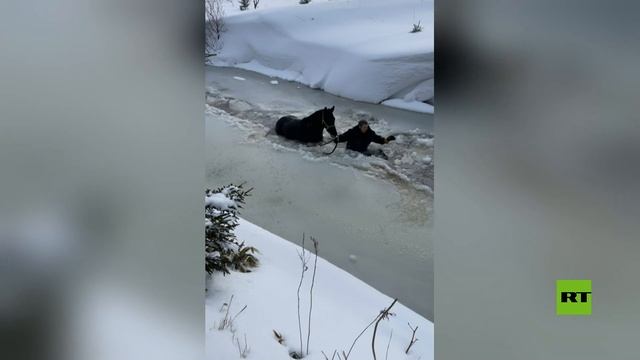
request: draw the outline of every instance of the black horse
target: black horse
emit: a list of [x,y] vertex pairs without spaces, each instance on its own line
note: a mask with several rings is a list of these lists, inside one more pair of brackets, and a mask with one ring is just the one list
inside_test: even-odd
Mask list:
[[276,123],[275,129],[277,134],[291,140],[295,140],[306,143],[315,143],[323,141],[323,130],[326,129],[335,138],[338,134],[335,125],[335,118],[333,114],[335,107],[329,108],[326,107],[313,113],[309,116],[302,119],[292,116],[286,116],[279,119]]

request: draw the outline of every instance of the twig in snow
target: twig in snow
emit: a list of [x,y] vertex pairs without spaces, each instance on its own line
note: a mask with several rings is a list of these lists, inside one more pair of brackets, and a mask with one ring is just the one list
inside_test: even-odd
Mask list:
[[417,326],[414,328],[413,329],[409,322],[408,325],[412,331],[412,337],[410,342],[405,351],[405,354],[409,354],[408,353],[410,349],[419,339],[414,337],[418,328],[418,326]]
[[235,316],[231,317],[229,315],[234,295],[232,295],[228,304],[225,304],[222,306],[226,305],[227,307],[224,318],[218,327],[218,330],[223,330],[227,328],[229,328],[233,333],[235,330],[233,326],[235,319],[247,308],[246,304]]
[[247,305],[246,305],[230,320],[230,324],[232,324],[237,317],[247,308]]
[[300,281],[297,290],[297,310],[299,330],[300,351],[300,355],[302,355],[304,350],[303,345],[302,326],[301,322],[300,307],[300,292],[303,281],[305,270],[306,272],[307,268],[305,253],[305,235],[303,232],[302,245],[302,249],[300,254],[301,264],[302,264]]
[[333,360],[335,359],[336,355],[338,356],[338,360],[340,360],[340,356],[336,349],[333,353],[331,359],[328,358],[328,357],[324,351],[321,351],[321,352],[326,360]]
[[241,346],[240,342],[238,338],[236,338],[236,341],[239,352],[241,358],[246,358],[248,354],[249,350],[248,345],[246,338],[246,333],[244,336],[244,346],[241,347]]
[[375,324],[372,339],[372,346],[373,360],[377,360],[376,354],[375,351],[375,341],[377,329],[379,324],[382,319],[386,319],[389,317],[390,313],[390,309],[394,306],[398,299],[394,299],[394,300],[390,306],[382,311],[377,320]]
[[385,356],[385,360],[388,360],[388,355],[389,349],[393,334],[393,329],[390,334],[390,335],[386,349]]
[[309,355],[309,345],[311,329],[311,322],[313,303],[313,290],[314,288],[318,256],[318,242],[316,238],[311,237],[311,241],[313,242],[315,256],[312,277],[312,281],[310,289],[310,301],[308,321],[308,328],[306,346],[306,354]]
[[279,344],[280,344],[284,345],[285,341],[285,340],[284,336],[279,333],[275,330],[273,330],[273,333],[275,337]]
[[354,340],[349,350],[345,355],[344,350],[343,353],[345,360],[347,360],[353,348],[358,340],[366,331],[372,325],[378,321],[381,316],[385,315],[385,317],[392,313],[388,312],[395,303],[397,300],[396,298],[393,303],[387,308],[379,313],[361,332]]
[[334,359],[336,355],[338,356],[338,360],[340,360],[340,356],[337,350],[334,350],[334,352],[332,356],[331,360],[335,360]]
[[223,312],[226,305],[227,307],[228,305],[228,303],[223,303],[220,308],[219,311],[219,312]]
[[410,33],[414,33],[421,32],[423,28],[420,21],[419,20],[417,24],[413,24],[413,28],[410,32]]
[[218,330],[222,330],[226,328],[228,326],[229,322],[229,317],[228,319],[229,313],[229,311],[231,307],[234,295],[231,295],[231,297],[226,310],[225,316],[221,324],[219,325]]
[[379,313],[362,331],[354,340],[348,352],[345,354],[343,350],[343,353],[345,360],[347,359],[356,343],[360,337],[364,334],[369,327],[375,323],[380,315]]

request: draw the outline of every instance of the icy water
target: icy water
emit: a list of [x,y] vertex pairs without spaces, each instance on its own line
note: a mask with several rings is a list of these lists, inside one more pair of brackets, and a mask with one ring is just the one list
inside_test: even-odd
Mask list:
[[[206,74],[207,94],[206,125],[207,161],[207,185],[211,187],[243,182],[255,189],[241,215],[248,220],[298,244],[304,232],[319,239],[321,256],[391,297],[398,297],[401,302],[428,318],[433,320],[433,272],[432,239],[433,163],[432,116],[344,99],[295,83],[271,78],[239,69],[209,67]],[[383,147],[390,159],[368,158],[345,151],[343,143],[331,156],[323,155],[334,147],[311,147],[281,139],[270,131],[277,119],[284,114],[305,116],[322,107],[334,105],[337,129],[344,131],[363,118],[369,120],[371,127],[383,136],[394,134],[399,141]],[[296,261],[296,254],[292,254],[292,261]]]

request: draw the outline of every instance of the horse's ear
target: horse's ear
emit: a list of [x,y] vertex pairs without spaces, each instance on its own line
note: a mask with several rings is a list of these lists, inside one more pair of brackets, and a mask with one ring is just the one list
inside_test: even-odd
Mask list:
[[335,108],[335,104],[330,110],[333,112]]

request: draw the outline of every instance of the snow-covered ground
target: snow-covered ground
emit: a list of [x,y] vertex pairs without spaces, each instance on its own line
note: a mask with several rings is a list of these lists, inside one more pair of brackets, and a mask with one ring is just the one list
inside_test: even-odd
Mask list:
[[[242,219],[236,233],[239,240],[259,249],[260,266],[251,273],[234,272],[224,277],[217,273],[209,280],[206,301],[206,314],[207,354],[210,359],[230,360],[244,358],[239,354],[247,347],[246,358],[261,360],[290,358],[289,353],[300,349],[297,309],[297,292],[301,269],[299,254],[301,248]],[[305,359],[314,360],[324,360],[323,350],[330,359],[335,350],[347,352],[355,338],[383,309],[392,303],[392,299],[319,257],[313,292],[313,306],[309,352]],[[394,315],[388,320],[382,320],[377,330],[376,353],[379,359],[433,359],[433,324],[399,302],[390,310]],[[310,285],[314,257],[310,256],[310,268],[306,273],[301,292],[301,302],[304,345],[306,349],[307,328]],[[350,360],[371,359],[372,325],[358,341],[349,356]],[[416,336],[419,340],[411,348],[408,354],[404,353],[413,335],[408,324],[417,329]],[[227,313],[226,303],[230,305],[228,318],[234,318],[231,325],[219,330],[220,325]],[[281,344],[276,338],[274,330],[284,338]],[[322,238],[318,249],[322,256]]]
[[[223,45],[217,56],[210,58],[211,64],[219,66],[233,66],[258,72],[271,76],[302,83],[347,98],[433,114],[433,106],[424,102],[433,99],[434,52],[433,29],[433,1],[425,0],[314,0],[309,4],[301,5],[295,0],[261,0],[257,8],[239,12],[237,1],[225,1],[226,29],[222,36]],[[423,30],[416,33],[409,32],[419,21]]]

